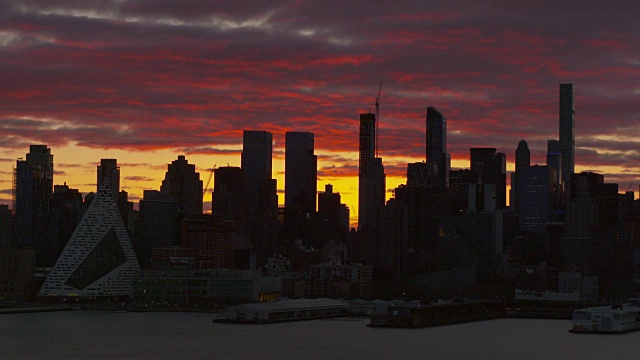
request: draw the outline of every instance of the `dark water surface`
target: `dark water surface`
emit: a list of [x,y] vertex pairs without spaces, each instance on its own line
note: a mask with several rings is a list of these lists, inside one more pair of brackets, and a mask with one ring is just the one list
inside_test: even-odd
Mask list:
[[55,359],[84,358],[121,359],[325,359],[337,360],[346,359],[578,359],[640,359],[640,332],[618,335],[580,335],[567,333],[571,323],[566,320],[540,320],[506,319],[422,329],[375,329],[366,327],[367,321],[346,321],[324,320],[264,325],[213,324],[211,314],[197,313],[115,313],[99,311],[73,311],[65,312],[0,315],[0,359]]

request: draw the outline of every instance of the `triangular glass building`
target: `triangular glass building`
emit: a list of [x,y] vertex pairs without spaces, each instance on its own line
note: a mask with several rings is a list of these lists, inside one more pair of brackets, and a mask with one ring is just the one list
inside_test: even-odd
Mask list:
[[114,199],[108,186],[103,186],[91,203],[71,237],[39,292],[39,296],[76,296],[83,297],[106,296],[130,296],[132,276],[140,267]]

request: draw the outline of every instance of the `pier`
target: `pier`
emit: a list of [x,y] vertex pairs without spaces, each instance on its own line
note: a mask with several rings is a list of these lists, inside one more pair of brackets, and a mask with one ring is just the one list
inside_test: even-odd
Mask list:
[[417,328],[437,326],[502,318],[506,317],[505,310],[505,302],[502,300],[482,300],[478,301],[456,302],[441,304],[408,306],[404,305],[394,306],[389,306],[387,314],[371,315],[371,323],[367,326],[374,327],[384,327]]

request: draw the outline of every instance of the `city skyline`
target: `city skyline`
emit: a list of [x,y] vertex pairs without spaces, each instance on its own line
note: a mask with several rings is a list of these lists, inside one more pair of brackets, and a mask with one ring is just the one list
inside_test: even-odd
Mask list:
[[[513,172],[517,143],[524,138],[530,146],[532,163],[545,164],[547,139],[558,139],[558,83],[573,83],[576,87],[576,171],[598,170],[623,191],[638,178],[638,106],[638,30],[629,7],[603,12],[600,4],[586,4],[577,12],[571,6],[547,2],[521,7],[501,3],[479,4],[461,1],[448,5],[438,2],[427,4],[416,3],[390,8],[350,3],[351,8],[329,13],[315,4],[255,4],[242,9],[194,2],[178,8],[127,2],[95,8],[88,4],[77,7],[51,1],[45,5],[35,2],[21,2],[0,8],[4,20],[0,30],[0,131],[4,136],[0,149],[0,203],[11,203],[11,172],[17,158],[24,157],[30,144],[47,144],[54,156],[54,184],[66,183],[84,193],[95,191],[96,167],[103,158],[116,158],[121,169],[121,185],[137,203],[144,189],[159,189],[167,164],[183,153],[204,179],[212,166],[240,166],[243,129],[273,132],[273,176],[278,182],[280,204],[284,202],[284,134],[288,131],[314,132],[318,161],[318,189],[331,182],[351,209],[352,219],[357,215],[358,114],[374,110],[379,81],[384,82],[380,102],[379,156],[383,158],[388,191],[405,182],[406,164],[424,160],[424,119],[428,105],[439,109],[447,117],[448,145],[453,168],[468,168],[470,147],[493,147],[507,155],[508,170]],[[210,187],[204,202],[207,211],[211,203]]]

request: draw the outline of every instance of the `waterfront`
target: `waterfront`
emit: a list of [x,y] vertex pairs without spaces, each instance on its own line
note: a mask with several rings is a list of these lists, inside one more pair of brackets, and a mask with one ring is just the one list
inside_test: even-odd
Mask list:
[[212,324],[212,313],[117,313],[105,311],[68,311],[66,312],[0,315],[0,335],[3,359],[121,358],[134,359],[158,358],[213,359],[299,359],[416,359],[584,359],[635,359],[640,351],[640,332],[613,336],[572,334],[568,332],[572,322],[564,320],[503,319],[422,329],[376,329],[367,327],[368,320],[356,321],[322,320],[264,325]]

